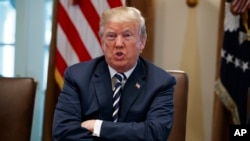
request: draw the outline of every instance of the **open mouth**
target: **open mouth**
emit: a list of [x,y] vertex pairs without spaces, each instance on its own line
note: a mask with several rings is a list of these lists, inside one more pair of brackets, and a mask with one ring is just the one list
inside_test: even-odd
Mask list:
[[118,59],[122,59],[124,55],[124,53],[122,52],[116,52],[115,54],[115,58]]

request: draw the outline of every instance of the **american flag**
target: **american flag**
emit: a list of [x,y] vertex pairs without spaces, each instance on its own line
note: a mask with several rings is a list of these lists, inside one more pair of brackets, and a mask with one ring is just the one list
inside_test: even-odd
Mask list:
[[[247,119],[246,121],[247,113],[247,92],[250,85],[250,37],[249,26],[250,21],[248,17],[250,11],[248,8],[247,1],[239,0],[222,0],[221,3],[219,37],[217,65],[217,69],[215,90],[214,109],[212,133],[212,141],[228,141],[235,140],[231,131],[232,131],[234,125],[242,125],[247,124]],[[236,3],[240,4],[242,8],[237,8]],[[232,8],[238,9],[238,12],[235,12]],[[240,141],[242,139],[235,139]],[[244,8],[241,10],[239,9]]]
[[58,6],[57,29],[56,54],[55,65],[55,77],[58,84],[60,88],[62,88],[63,82],[63,76],[65,69],[69,66],[73,64],[91,59],[102,55],[101,45],[100,40],[98,33],[99,29],[99,23],[101,14],[104,10],[115,7],[125,5],[125,0],[59,0]]
[[[221,60],[220,73],[220,77],[216,85],[216,91],[223,103],[226,107],[231,113],[234,124],[246,124],[247,92],[250,85],[250,35],[249,31],[248,26],[244,26],[244,23],[249,26],[250,20],[241,15],[236,15],[232,14],[230,8],[233,3],[226,1],[225,6],[224,31],[224,35],[223,46],[221,50]],[[248,9],[245,14],[249,15],[250,11]]]

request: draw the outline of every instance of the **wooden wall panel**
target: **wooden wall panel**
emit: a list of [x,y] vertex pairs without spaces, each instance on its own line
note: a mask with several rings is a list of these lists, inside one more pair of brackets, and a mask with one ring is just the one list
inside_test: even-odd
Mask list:
[[146,46],[142,54],[142,56],[146,58],[151,61],[153,61],[154,47],[154,32],[155,10],[155,4],[154,0],[127,0],[126,3],[127,6],[130,6],[135,7],[141,11],[143,16],[145,17],[146,23],[147,32],[148,36]]

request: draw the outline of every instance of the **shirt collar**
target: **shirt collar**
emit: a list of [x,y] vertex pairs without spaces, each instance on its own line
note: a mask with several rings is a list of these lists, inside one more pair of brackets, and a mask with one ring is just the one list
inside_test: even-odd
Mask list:
[[[133,66],[135,67],[133,67],[129,70],[125,72],[123,72],[125,75],[127,79],[128,79],[131,74],[135,68],[137,64],[137,63]],[[117,71],[113,69],[109,64],[108,66],[111,78],[117,73]]]

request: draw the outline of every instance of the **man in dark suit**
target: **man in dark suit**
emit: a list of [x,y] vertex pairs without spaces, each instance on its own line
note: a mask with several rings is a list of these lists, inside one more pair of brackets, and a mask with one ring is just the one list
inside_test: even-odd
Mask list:
[[64,85],[60,95],[58,101],[55,111],[53,125],[53,135],[55,141],[147,141],[166,141],[171,130],[174,110],[173,105],[173,100],[174,86],[176,82],[174,77],[162,69],[154,65],[150,62],[140,56],[145,46],[147,36],[146,32],[145,21],[140,12],[136,8],[128,7],[120,7],[105,11],[102,15],[100,25],[100,34],[104,56],[96,58],[90,61],[79,63],[69,67],[65,72],[64,81]]

